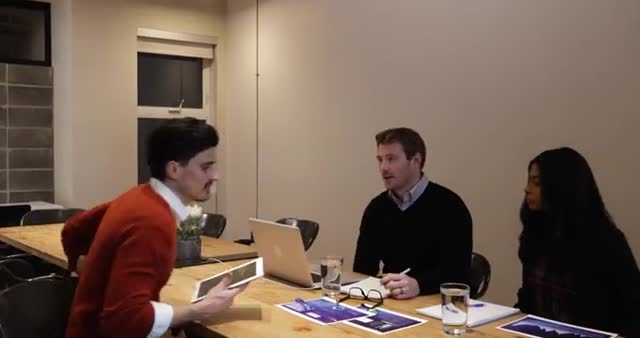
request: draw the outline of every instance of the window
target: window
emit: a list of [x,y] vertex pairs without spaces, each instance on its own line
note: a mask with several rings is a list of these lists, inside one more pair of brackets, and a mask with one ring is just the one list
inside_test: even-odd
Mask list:
[[142,118],[169,118],[189,116],[209,121],[212,117],[212,112],[214,93],[215,65],[214,54],[217,38],[192,34],[168,32],[150,29],[138,28],[137,76],[138,110],[138,116]]
[[5,0],[0,2],[0,62],[20,64],[25,64],[51,66],[51,40],[50,17],[50,4],[46,3],[31,1],[27,1]]
[[203,59],[199,58],[145,53],[138,52],[138,106],[169,107],[177,107],[203,109],[203,104]]

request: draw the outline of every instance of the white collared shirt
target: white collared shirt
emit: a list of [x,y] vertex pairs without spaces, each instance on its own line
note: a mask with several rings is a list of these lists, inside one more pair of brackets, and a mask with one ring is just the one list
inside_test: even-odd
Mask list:
[[[186,207],[177,195],[161,181],[152,177],[149,183],[151,188],[161,197],[167,202],[176,219],[176,225],[187,218],[188,214]],[[151,301],[154,311],[154,322],[152,328],[147,337],[148,338],[155,338],[160,337],[169,329],[172,319],[174,311],[171,305],[164,303]]]
[[152,189],[166,201],[170,207],[176,218],[177,224],[185,220],[189,214],[187,208],[176,194],[167,186],[161,181],[155,178],[151,178],[149,183]]
[[410,207],[423,193],[426,189],[428,185],[429,181],[426,175],[422,175],[422,176],[414,186],[405,194],[401,200],[396,197],[390,189],[388,192],[389,196],[402,211],[404,211]]

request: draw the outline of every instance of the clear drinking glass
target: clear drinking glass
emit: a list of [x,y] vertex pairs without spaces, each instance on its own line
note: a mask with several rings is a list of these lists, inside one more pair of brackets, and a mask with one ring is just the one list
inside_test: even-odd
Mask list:
[[335,298],[340,294],[341,282],[342,269],[343,263],[343,258],[338,256],[326,256],[321,259],[321,263],[320,267],[322,280],[322,290],[325,295],[330,297]]
[[466,332],[468,315],[468,309],[470,288],[468,285],[459,283],[445,283],[440,286],[442,305],[442,313],[443,331],[450,335],[461,335]]

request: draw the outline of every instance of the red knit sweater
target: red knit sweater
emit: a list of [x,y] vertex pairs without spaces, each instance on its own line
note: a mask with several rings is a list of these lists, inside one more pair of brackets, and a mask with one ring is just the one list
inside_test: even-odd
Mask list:
[[69,267],[74,269],[79,255],[87,254],[72,307],[66,334],[66,338],[109,337],[147,337],[154,323],[154,311],[150,301],[158,301],[161,288],[165,285],[171,273],[175,259],[176,221],[169,206],[147,183],[134,188],[112,201],[81,214],[67,221],[62,232],[63,247],[69,259]]

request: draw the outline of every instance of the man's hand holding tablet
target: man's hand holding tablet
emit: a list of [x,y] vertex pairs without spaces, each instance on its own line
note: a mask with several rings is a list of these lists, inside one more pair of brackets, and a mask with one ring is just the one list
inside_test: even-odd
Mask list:
[[175,327],[190,321],[198,321],[205,320],[229,308],[233,303],[234,298],[245,289],[250,281],[258,278],[264,275],[262,257],[246,263],[213,276],[197,282],[192,299],[193,305],[173,307],[173,314],[170,326]]
[[216,314],[227,309],[231,306],[236,295],[243,291],[249,285],[246,283],[234,288],[228,288],[232,281],[232,273],[223,274],[221,281],[214,287],[209,290],[204,297],[202,297],[200,301],[192,305],[192,306],[196,320],[204,320],[211,317]]
[[197,302],[202,300],[210,295],[212,290],[216,290],[219,285],[223,284],[224,286],[223,290],[228,289],[235,289],[240,287],[255,279],[262,277],[264,274],[262,257],[258,259],[248,262],[218,274],[207,278],[197,282],[192,298],[192,302]]

